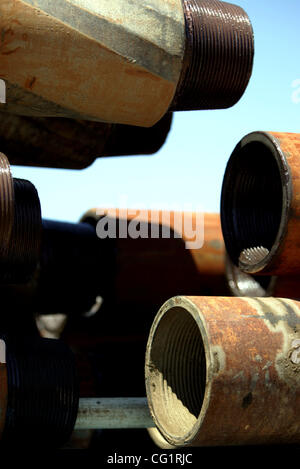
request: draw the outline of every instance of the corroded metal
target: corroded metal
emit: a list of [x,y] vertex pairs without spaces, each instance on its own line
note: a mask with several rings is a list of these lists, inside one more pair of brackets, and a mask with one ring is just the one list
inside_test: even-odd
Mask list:
[[11,164],[16,165],[36,166],[75,169],[82,169],[92,164],[96,158],[104,156],[113,156],[147,154],[152,154],[158,151],[165,142],[171,127],[172,119],[172,113],[167,113],[157,124],[150,128],[146,128],[116,124],[111,124],[63,118],[48,118],[21,116],[5,113],[0,113],[0,147],[9,159]]
[[225,243],[229,255],[234,264],[240,267],[244,272],[261,274],[286,276],[300,274],[298,233],[300,228],[300,205],[299,201],[300,185],[300,134],[265,132],[254,132],[244,137],[239,143],[230,157],[226,170],[223,183],[221,210],[222,226]]
[[289,299],[260,298],[190,297],[173,297],[162,306],[152,325],[147,346],[145,369],[147,397],[153,419],[158,429],[169,444],[177,446],[216,446],[258,444],[284,444],[300,442],[300,428],[298,420],[298,412],[300,401],[300,303]]
[[[102,240],[108,243],[107,250],[111,251],[109,258],[110,270],[106,269],[110,276],[107,291],[103,293],[104,302],[112,301],[123,308],[128,305],[133,312],[134,308],[140,313],[141,308],[153,313],[160,305],[170,297],[185,291],[192,295],[198,294],[209,295],[220,295],[228,293],[225,277],[225,254],[219,214],[203,214],[198,213],[157,211],[110,209],[94,209],[89,211],[82,217],[82,221],[93,223],[98,227],[99,219],[106,215],[105,223],[116,222],[116,231],[114,239]],[[185,217],[185,223],[204,231],[204,245],[194,249],[186,249],[187,236],[183,229],[180,234],[176,227],[176,221],[178,214]],[[130,236],[130,226],[137,226],[141,236],[135,239]],[[126,237],[121,237],[119,229],[125,226]]]
[[254,49],[253,32],[248,16],[241,8],[225,2],[200,0],[107,0],[103,1],[85,0],[58,0],[54,3],[47,0],[8,0],[0,4],[0,18],[1,40],[0,45],[1,67],[0,78],[6,81],[7,104],[1,105],[2,110],[22,115],[49,116],[59,116],[150,127],[159,121],[170,108],[174,110],[224,108],[235,104],[244,92],[251,75]]
[[78,0],[50,2],[46,0],[11,0],[0,3],[1,53],[1,76],[7,83],[7,104],[2,107],[5,111],[26,115],[71,117],[134,125],[151,126],[160,120],[167,110],[174,96],[181,69],[184,51],[184,18],[181,0],[146,1],[134,0],[109,0],[104,1]]
[[230,3],[213,0],[183,0],[186,29],[185,53],[181,75],[172,107],[178,110],[216,109],[229,107],[235,104],[244,93],[252,73],[254,46],[253,32],[249,18],[243,9]]

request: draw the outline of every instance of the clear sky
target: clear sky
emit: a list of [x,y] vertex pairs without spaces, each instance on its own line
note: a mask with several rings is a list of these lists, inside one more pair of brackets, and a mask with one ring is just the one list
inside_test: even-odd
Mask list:
[[12,167],[13,176],[30,180],[37,188],[41,201],[43,217],[53,219],[77,222],[85,211],[93,207],[116,207],[120,206],[154,208],[200,209],[207,212],[219,212],[221,187],[226,164],[234,147],[243,136],[252,131],[264,130],[288,132],[300,132],[300,0],[237,0],[232,2],[244,8],[252,21],[255,35],[255,58],[253,74],[246,92],[238,104],[229,110],[176,113],[168,139],[161,151],[152,156],[109,158],[98,158],[95,163],[86,170],[78,171]]

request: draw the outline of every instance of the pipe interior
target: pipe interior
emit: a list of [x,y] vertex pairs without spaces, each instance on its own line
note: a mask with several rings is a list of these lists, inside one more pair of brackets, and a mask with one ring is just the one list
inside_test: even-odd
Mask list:
[[204,397],[206,378],[206,364],[204,346],[199,328],[195,320],[183,307],[173,307],[161,319],[155,333],[152,343],[149,368],[151,401],[153,410],[164,434],[177,439],[183,438],[191,432],[196,423],[200,413]]
[[250,142],[243,147],[237,146],[230,159],[225,173],[222,192],[221,213],[224,238],[227,250],[234,264],[238,266],[241,254],[247,250],[251,250],[245,263],[254,264],[264,259],[269,253],[276,239],[279,230],[282,214],[283,194],[280,170],[276,160],[270,148],[261,142]]

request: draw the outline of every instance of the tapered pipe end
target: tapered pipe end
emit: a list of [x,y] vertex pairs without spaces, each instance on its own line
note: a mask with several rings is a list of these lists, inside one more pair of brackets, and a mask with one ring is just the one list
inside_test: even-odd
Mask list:
[[228,108],[237,103],[245,91],[252,73],[254,53],[254,39],[253,30],[249,18],[243,9],[229,3],[213,0],[183,0],[183,4],[185,19],[186,41],[183,67],[175,96],[171,109],[184,111],[191,110],[219,109]]
[[272,265],[278,255],[282,241],[286,235],[289,213],[292,197],[292,183],[286,157],[282,150],[278,141],[270,132],[254,132],[244,137],[235,148],[228,162],[225,172],[222,189],[221,202],[221,221],[224,240],[227,252],[232,262],[244,272],[252,274],[257,273],[272,273]]

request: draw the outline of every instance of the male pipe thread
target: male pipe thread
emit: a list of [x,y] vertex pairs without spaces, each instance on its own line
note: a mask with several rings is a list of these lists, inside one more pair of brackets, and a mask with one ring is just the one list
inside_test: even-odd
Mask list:
[[0,376],[0,411],[0,444],[2,449],[15,448],[32,448],[36,446],[49,449],[59,447],[67,442],[73,430],[77,416],[79,399],[77,371],[73,354],[65,344],[55,339],[44,339],[32,336],[22,337],[19,333],[18,336],[6,335],[1,337]]
[[248,274],[242,271],[236,266],[232,262],[228,256],[226,256],[225,265],[225,273],[229,292],[232,296],[241,297],[281,297],[299,300],[300,298],[300,276],[296,275],[286,276],[273,276]]
[[252,73],[254,48],[253,31],[248,17],[240,7],[229,3],[212,0],[183,0],[186,39],[183,65],[179,82],[171,109],[178,110],[219,109],[231,107],[238,101],[244,93]]
[[6,83],[7,104],[1,105],[1,109],[13,114],[55,117],[67,117],[150,127],[159,121],[169,109],[177,110],[226,108],[235,104],[244,93],[252,72],[254,49],[253,30],[247,14],[238,6],[215,0],[160,0],[156,1],[136,0],[113,0],[109,2],[77,1],[61,0],[59,4],[43,0],[8,0],[0,3],[0,26],[2,33],[1,77]]
[[83,169],[90,165],[99,157],[150,154],[156,153],[164,144],[171,128],[173,113],[168,113],[156,124],[152,128],[147,128],[117,124],[111,124],[63,118],[47,118],[22,116],[0,113],[0,147],[7,156],[11,164],[16,165],[34,166],[73,169]]
[[234,150],[228,162],[224,176],[221,199],[221,216],[222,228],[226,249],[233,263],[245,273],[282,276],[299,275],[300,271],[298,234],[300,229],[300,205],[299,201],[300,185],[300,134],[268,132],[254,132],[245,136],[238,144]]
[[298,411],[300,403],[300,303],[287,299],[260,298],[190,297],[174,297],[163,305],[154,320],[149,336],[146,353],[145,368],[146,391],[150,410],[156,426],[168,443],[175,446],[223,446],[300,443],[300,429],[298,419]]
[[41,228],[41,209],[38,194],[35,188],[30,182],[25,180],[12,178],[9,162],[4,154],[0,153],[0,172],[1,226],[0,237],[1,241],[0,258],[0,282],[5,283],[23,283],[29,280],[33,274],[36,268],[40,254]]

